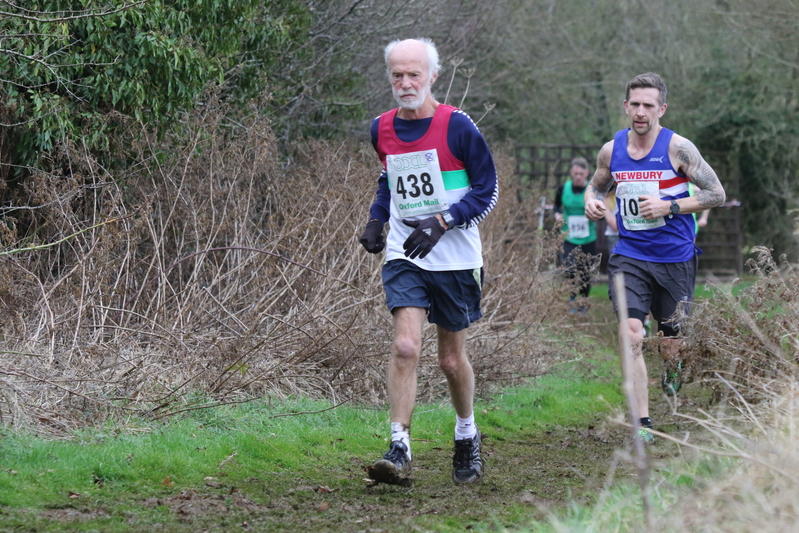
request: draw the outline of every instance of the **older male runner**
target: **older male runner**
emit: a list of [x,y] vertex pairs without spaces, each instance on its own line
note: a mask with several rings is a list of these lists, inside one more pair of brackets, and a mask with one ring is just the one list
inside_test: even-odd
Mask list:
[[[474,483],[482,478],[481,435],[475,423],[473,409],[475,376],[466,353],[466,328],[482,316],[480,305],[483,275],[482,244],[477,226],[497,203],[498,189],[495,165],[485,140],[469,116],[461,110],[437,102],[430,91],[439,71],[438,52],[429,39],[412,39],[392,42],[384,49],[388,75],[398,107],[377,117],[371,127],[372,142],[383,164],[375,200],[370,209],[370,219],[360,241],[369,253],[380,253],[386,246],[386,261],[381,272],[388,307],[393,316],[394,340],[388,367],[388,397],[390,406],[391,442],[389,451],[368,469],[369,477],[378,482],[410,486],[411,460],[410,429],[417,388],[417,370],[422,344],[422,330],[425,319],[437,326],[439,365],[447,380],[456,417],[452,479],[457,483]],[[384,223],[390,222],[390,230],[384,242]]]

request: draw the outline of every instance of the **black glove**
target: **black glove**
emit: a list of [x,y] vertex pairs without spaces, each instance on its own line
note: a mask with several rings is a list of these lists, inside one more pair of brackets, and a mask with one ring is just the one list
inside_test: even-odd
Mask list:
[[359,240],[359,241],[369,253],[379,253],[384,249],[383,224],[379,220],[373,219],[368,222],[364,231]]
[[402,222],[406,225],[415,229],[406,240],[403,245],[405,256],[413,259],[417,257],[422,260],[432,249],[438,242],[446,230],[435,216],[420,220],[413,220],[403,219]]

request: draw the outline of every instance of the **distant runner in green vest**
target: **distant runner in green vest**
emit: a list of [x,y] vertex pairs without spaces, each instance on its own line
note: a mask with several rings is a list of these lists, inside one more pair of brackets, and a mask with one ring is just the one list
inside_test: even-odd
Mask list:
[[[591,266],[593,262],[592,257],[596,255],[596,224],[585,216],[584,201],[584,194],[590,171],[586,158],[578,157],[571,160],[570,175],[571,179],[558,188],[554,202],[554,211],[557,222],[563,221],[563,230],[565,235],[561,258],[561,263],[565,266],[568,279],[579,279],[578,290],[580,296],[588,297],[591,286]],[[571,314],[576,311],[581,313],[585,312],[584,306],[570,309]],[[577,293],[571,293],[571,301],[576,298]]]

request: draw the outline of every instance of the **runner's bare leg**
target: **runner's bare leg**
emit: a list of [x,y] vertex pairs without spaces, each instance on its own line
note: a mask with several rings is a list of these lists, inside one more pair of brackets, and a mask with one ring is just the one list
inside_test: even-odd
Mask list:
[[475,387],[475,378],[473,368],[467,357],[465,348],[466,338],[466,329],[456,332],[449,331],[437,325],[438,340],[439,364],[446,377],[449,386],[452,404],[458,416],[462,418],[469,418],[473,413],[473,407]]
[[648,380],[648,375],[643,353],[643,347],[644,329],[642,320],[632,318],[627,318],[627,333],[630,341],[632,360],[633,389],[638,409],[638,416],[641,418],[649,417]]
[[426,309],[414,307],[402,307],[394,310],[393,319],[395,336],[388,367],[387,385],[390,408],[390,420],[410,428],[412,414],[414,409],[417,390],[417,368],[421,353],[422,329],[426,316]]

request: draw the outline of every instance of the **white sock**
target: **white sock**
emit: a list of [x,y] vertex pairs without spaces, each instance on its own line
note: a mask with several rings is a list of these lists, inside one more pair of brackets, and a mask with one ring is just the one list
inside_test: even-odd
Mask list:
[[407,449],[407,454],[409,459],[411,459],[409,428],[400,423],[392,422],[391,425],[391,442],[399,441],[404,444]]
[[471,439],[475,437],[477,433],[477,428],[474,421],[474,413],[467,418],[461,418],[456,415],[455,440]]

